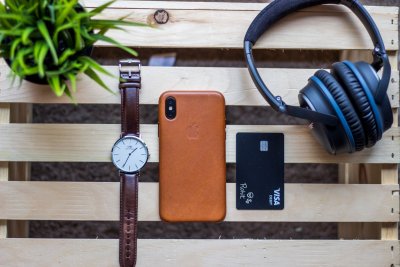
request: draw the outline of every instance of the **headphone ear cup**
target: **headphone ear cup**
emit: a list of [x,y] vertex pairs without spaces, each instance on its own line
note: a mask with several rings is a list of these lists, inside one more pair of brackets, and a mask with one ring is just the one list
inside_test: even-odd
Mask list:
[[323,70],[320,70],[315,73],[315,77],[319,78],[329,91],[333,97],[335,102],[333,105],[337,105],[345,118],[342,122],[344,128],[349,128],[353,139],[355,151],[359,151],[363,149],[366,143],[364,131],[360,120],[357,113],[354,108],[344,89],[334,77],[329,73]]
[[[333,64],[331,72],[332,74],[339,82],[341,84],[348,95],[361,121],[367,140],[366,147],[370,147],[374,145],[378,140],[378,131],[377,126],[372,109],[367,96],[364,90],[369,90],[362,87],[360,83],[356,77],[348,66],[342,62],[338,62]],[[374,81],[375,77],[370,79],[370,84],[376,87],[379,82]]]
[[[357,80],[358,84],[358,88],[351,85],[344,87],[348,89],[348,94],[354,95],[354,105],[359,107],[362,113],[361,105],[366,102],[357,103],[360,98],[360,94],[364,94],[366,98],[376,124],[377,134],[376,138],[372,136],[372,143],[369,141],[371,147],[374,143],[382,138],[383,132],[390,128],[393,122],[393,114],[391,110],[391,106],[387,95],[381,100],[379,105],[376,103],[375,96],[379,88],[380,79],[376,72],[372,67],[372,66],[365,62],[359,62],[353,63],[349,61],[345,61],[338,65],[333,70],[339,78],[341,78],[343,83],[348,83],[349,79]],[[372,128],[366,127],[365,130],[367,135],[371,136],[370,129]],[[359,94],[355,94],[355,92],[359,92]]]
[[[348,139],[344,130],[340,125],[336,126],[331,126],[321,123],[310,121],[310,126],[311,132],[315,138],[328,152],[332,154],[336,154],[348,152],[352,152],[354,149],[349,145]],[[322,113],[327,114],[334,116],[338,116],[335,112],[328,99],[324,96],[322,91],[318,87],[316,83],[312,81],[312,76],[308,83],[304,88],[300,90],[298,97],[301,108],[305,108]]]
[[[379,88],[380,79],[377,73],[373,67],[365,61],[360,61],[353,64],[357,69],[371,91],[374,97]],[[377,107],[379,111],[383,124],[383,128],[382,132],[384,132],[392,126],[393,122],[393,115],[389,98],[386,94],[384,98],[381,102]]]
[[344,90],[331,74],[323,70],[319,70],[311,77],[307,86],[300,91],[299,97],[300,105],[322,113],[334,115],[340,120],[340,124],[335,127],[314,123],[314,134],[321,144],[323,144],[331,153],[350,152],[358,151],[363,149],[365,145],[365,137],[361,123],[353,107]]

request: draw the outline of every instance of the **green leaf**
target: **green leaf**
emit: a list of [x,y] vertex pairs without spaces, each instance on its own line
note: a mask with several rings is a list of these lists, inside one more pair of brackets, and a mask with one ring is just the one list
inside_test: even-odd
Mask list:
[[25,56],[28,55],[33,52],[33,48],[23,48],[25,49],[20,49],[18,53],[16,54],[15,61],[18,62],[18,63],[22,69],[22,71],[29,68],[29,67],[25,62]]
[[49,49],[47,45],[44,43],[42,43],[40,47],[40,48],[37,61],[38,67],[39,76],[42,77],[44,77],[45,76],[44,63],[45,58]]
[[85,70],[85,72],[84,73],[98,84],[108,91],[112,93],[114,93],[101,79],[95,71],[89,67]]
[[22,22],[29,24],[30,22],[29,17],[24,16],[16,14],[4,13],[0,13],[0,19],[8,19],[17,21]]
[[48,5],[47,7],[49,11],[50,15],[50,20],[53,25],[55,21],[55,10],[54,5]]
[[68,62],[66,62],[62,67],[57,69],[58,70],[46,71],[46,75],[49,76],[56,76],[65,75],[67,73],[72,71],[76,67],[72,64],[68,64]]
[[104,36],[97,34],[92,34],[91,36],[96,39],[99,40],[112,44],[123,50],[136,57],[138,55],[137,52],[121,44],[113,39],[106,36]]
[[116,27],[116,25],[129,26],[133,26],[146,27],[150,26],[147,24],[138,22],[134,22],[126,21],[121,19],[117,20],[97,20],[91,19],[88,24],[94,27],[94,28],[98,28],[106,26],[112,28]]
[[72,92],[74,92],[74,94],[77,90],[76,79],[76,75],[72,74],[73,73],[68,73],[67,75],[66,73],[66,78],[70,81]]
[[57,27],[53,35],[53,41],[54,43],[58,43],[58,36],[60,32],[76,27],[74,26],[76,25],[72,22],[65,24],[61,26]]
[[58,65],[58,58],[56,50],[53,44],[46,26],[44,22],[41,20],[40,19],[37,23],[38,28],[45,40],[48,46],[53,58],[54,64]]
[[[18,4],[18,3],[13,2],[15,1],[6,0],[5,3],[6,6],[13,12],[17,12],[19,11]],[[15,3],[16,5],[13,4]]]
[[74,97],[71,93],[67,85],[66,86],[66,90],[65,88],[64,94],[68,96],[68,97],[74,105],[77,105],[78,104],[75,98]]
[[7,36],[21,36],[23,32],[22,30],[0,30],[0,34]]
[[93,16],[98,14],[100,13],[116,1],[117,0],[113,0],[113,1],[106,2],[105,4],[101,5],[98,7],[90,11],[89,13],[93,14]]
[[47,78],[48,82],[52,90],[55,94],[55,95],[59,97],[63,95],[66,86],[64,83],[63,86],[60,84],[60,77],[58,76],[52,76]]
[[59,59],[59,64],[63,64],[68,58],[69,57],[76,54],[76,51],[69,48],[67,48],[62,54]]
[[78,13],[74,16],[73,20],[80,23],[82,21],[88,20],[91,17],[95,15],[95,14],[90,13],[92,12],[86,12],[88,13],[81,12],[83,13]]
[[75,39],[75,49],[79,51],[80,50],[84,48],[84,42],[82,40],[81,31],[79,27],[74,27]]
[[25,46],[26,45],[32,42],[29,39],[29,35],[36,29],[32,27],[29,27],[25,29],[22,34],[22,42]]
[[118,77],[109,72],[101,66],[101,65],[91,58],[87,56],[83,56],[79,57],[79,59],[81,62],[86,63],[93,69],[99,72],[109,76],[111,77],[118,78]]
[[[0,19],[1,25],[2,26],[8,29],[13,27],[12,26],[11,24],[8,20],[4,19]],[[7,12],[5,7],[3,3],[0,0],[0,13],[5,13]]]
[[64,22],[67,16],[71,14],[71,12],[77,4],[78,2],[77,0],[74,0],[67,2],[67,4],[63,6],[63,11],[62,9],[61,14],[59,14],[56,20],[56,25],[62,25]]
[[11,45],[10,50],[10,59],[13,60],[15,56],[15,51],[16,51],[18,47],[21,42],[21,40],[19,37],[18,39],[14,39],[14,40]]
[[32,66],[34,67],[25,68],[24,70],[24,74],[27,75],[33,75],[38,74],[38,66]]
[[38,62],[39,55],[42,44],[42,42],[38,41],[36,43],[35,41],[34,48],[34,58],[35,62]]
[[27,15],[28,14],[32,14],[32,12],[36,10],[38,6],[38,2],[37,2],[35,3],[34,3],[31,7],[26,10]]
[[107,27],[101,28],[100,27],[98,32],[96,33],[100,35],[104,35],[111,29],[113,29],[122,31],[127,32],[127,30],[126,29],[115,26],[116,27],[111,28]]

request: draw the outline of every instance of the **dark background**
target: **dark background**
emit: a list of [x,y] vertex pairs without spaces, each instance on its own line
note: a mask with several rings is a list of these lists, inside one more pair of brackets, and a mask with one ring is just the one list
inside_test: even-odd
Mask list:
[[[241,223],[225,222],[216,224],[212,223],[184,223],[172,224],[160,222],[139,222],[138,233],[139,238],[218,238],[229,239],[236,238],[279,239],[337,239],[337,223]],[[58,105],[33,105],[33,123],[120,123],[119,105]],[[120,181],[117,172],[111,163],[69,163],[32,163],[32,181]],[[118,222],[75,222],[53,221],[31,221],[29,231],[30,237],[53,238],[118,238]],[[168,52],[177,52],[176,66],[207,66],[230,67],[245,67],[241,49],[139,49],[140,58],[145,66],[151,55]],[[257,51],[255,55],[259,67],[292,68],[329,68],[332,63],[339,60],[339,51],[311,51],[270,50],[266,51]],[[338,183],[338,177],[337,164],[285,164],[285,183]],[[256,107],[227,107],[227,124],[303,124],[303,121],[276,114],[268,108]],[[115,65],[118,59],[128,57],[125,53],[113,48],[96,48],[93,56],[103,64]],[[153,105],[141,106],[141,123],[157,123],[157,106]],[[141,182],[158,181],[158,164],[150,163],[145,168],[140,178]],[[389,0],[383,1],[369,0],[362,2],[368,5],[381,5],[400,6],[400,0]],[[227,164],[227,179],[230,183],[235,181],[235,164]],[[306,81],[299,81],[299,88],[305,85]]]

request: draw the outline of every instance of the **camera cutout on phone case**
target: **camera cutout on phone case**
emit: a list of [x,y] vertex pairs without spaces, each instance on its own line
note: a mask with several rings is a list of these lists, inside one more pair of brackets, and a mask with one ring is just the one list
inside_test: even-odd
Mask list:
[[165,113],[166,117],[170,120],[174,119],[176,116],[176,101],[174,97],[168,97],[166,100],[165,109]]

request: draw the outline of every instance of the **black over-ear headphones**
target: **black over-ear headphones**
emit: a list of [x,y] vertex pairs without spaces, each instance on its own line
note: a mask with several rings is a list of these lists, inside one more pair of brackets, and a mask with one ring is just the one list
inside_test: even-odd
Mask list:
[[[250,74],[257,88],[274,110],[296,117],[309,120],[313,123],[313,133],[317,140],[332,154],[359,151],[366,147],[371,147],[382,138],[383,132],[390,128],[393,122],[393,116],[387,92],[391,73],[391,69],[382,38],[376,25],[366,9],[356,0],[275,0],[260,12],[251,24],[246,34],[244,41],[245,56]],[[373,55],[374,59],[372,65],[362,61],[354,63],[347,61],[334,63],[330,73],[324,70],[318,70],[309,80],[308,84],[300,91],[299,96],[300,107],[287,105],[283,101],[281,97],[273,95],[262,80],[255,66],[252,54],[252,48],[261,35],[280,19],[295,11],[320,4],[343,4],[352,10],[362,22],[368,31],[374,46]],[[383,67],[382,79],[380,79],[377,73]]]

